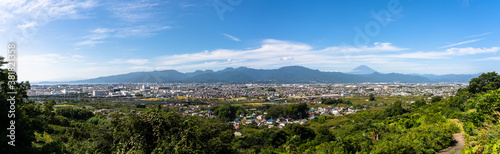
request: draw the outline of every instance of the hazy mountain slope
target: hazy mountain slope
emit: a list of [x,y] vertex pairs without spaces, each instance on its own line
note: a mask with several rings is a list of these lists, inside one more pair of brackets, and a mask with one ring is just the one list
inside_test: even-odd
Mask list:
[[434,82],[464,82],[462,83],[468,82],[473,78],[477,77],[482,74],[480,73],[476,74],[452,74],[442,75],[424,74],[419,76],[425,77],[429,79]]
[[358,74],[356,75],[363,74],[371,74],[376,72],[378,72],[369,67],[365,65],[361,65],[357,67],[356,68],[349,72],[347,73],[350,74]]
[[337,72],[323,72],[300,66],[289,66],[276,69],[254,69],[245,67],[233,68],[228,68],[215,72],[211,70],[190,72],[191,73],[183,73],[173,70],[146,72],[139,72],[101,77],[87,80],[73,81],[80,83],[128,83],[151,82],[191,82],[214,83],[218,82],[233,83],[314,83],[349,83],[372,82],[394,82],[411,83],[434,82],[466,82],[480,74],[446,75],[409,75],[394,73],[385,74],[379,73],[368,67],[363,65],[350,72],[360,72],[364,73],[373,72],[369,74],[353,74]]
[[74,82],[93,83],[128,83],[149,82],[165,82],[180,81],[184,80],[188,78],[188,76],[184,74],[174,70],[164,70],[164,71],[142,72],[136,72],[125,74],[116,75],[101,77],[92,79],[77,81]]

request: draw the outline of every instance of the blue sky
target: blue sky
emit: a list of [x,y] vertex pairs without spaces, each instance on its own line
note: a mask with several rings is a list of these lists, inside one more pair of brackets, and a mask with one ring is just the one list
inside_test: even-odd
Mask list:
[[[270,1],[260,0],[134,0],[130,1],[116,0],[31,0],[1,0],[0,5],[0,42],[16,41],[18,45],[18,63],[20,80],[39,81],[62,81],[84,79],[131,72],[173,69],[183,72],[208,69],[219,70],[229,67],[238,67],[243,66],[262,69],[275,69],[283,66],[298,65],[320,70],[346,72],[360,65],[366,65],[382,73],[459,74],[499,71],[500,57],[500,16],[499,1],[487,0],[461,0],[433,1],[389,0],[382,1],[361,0],[351,1],[337,0],[333,1],[277,0]],[[0,52],[1,56],[6,56],[6,52]]]

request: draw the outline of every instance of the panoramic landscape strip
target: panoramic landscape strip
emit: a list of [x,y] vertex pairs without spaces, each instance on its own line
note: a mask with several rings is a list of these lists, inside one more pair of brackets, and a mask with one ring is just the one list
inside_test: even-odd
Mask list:
[[296,0],[47,0],[0,0],[0,42],[4,42],[4,49],[0,54],[0,147],[0,153],[27,154],[115,154],[316,154],[440,154],[459,153],[468,154],[500,154],[500,63],[499,2],[480,0],[433,1],[429,0],[320,0],[314,1]]

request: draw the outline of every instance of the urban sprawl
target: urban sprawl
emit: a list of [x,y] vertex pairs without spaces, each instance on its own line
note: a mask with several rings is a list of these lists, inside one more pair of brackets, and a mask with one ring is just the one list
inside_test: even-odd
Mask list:
[[[201,83],[131,83],[127,84],[92,84],[70,85],[32,85],[28,93],[29,98],[40,102],[48,100],[56,100],[58,105],[64,105],[67,100],[110,101],[114,103],[130,104],[131,106],[142,105],[152,109],[153,105],[146,106],[152,103],[157,104],[161,108],[174,108],[183,115],[198,116],[210,118],[214,118],[213,112],[209,108],[224,103],[235,103],[267,105],[283,105],[296,103],[321,104],[323,99],[336,99],[349,98],[357,96],[367,96],[372,94],[378,97],[396,97],[429,96],[441,96],[445,98],[454,95],[459,88],[464,88],[468,84],[456,83],[371,83],[349,84],[231,84],[219,83],[215,84]],[[302,119],[293,119],[285,117],[278,117],[266,118],[267,112],[257,107],[246,108],[247,114],[241,114],[232,121],[236,130],[235,135],[242,136],[238,129],[240,125],[255,124],[259,127],[276,127],[281,128],[290,123],[304,124],[318,116],[340,116],[348,114],[353,114],[357,111],[384,105],[384,103],[366,105],[338,106],[333,105],[312,107]],[[93,110],[95,114],[107,115],[110,119],[109,113],[122,113],[122,111],[105,108],[98,108],[91,106],[85,107]],[[143,112],[130,109],[129,113],[141,114]],[[185,102],[199,102],[193,104]],[[408,101],[407,104],[415,101]]]

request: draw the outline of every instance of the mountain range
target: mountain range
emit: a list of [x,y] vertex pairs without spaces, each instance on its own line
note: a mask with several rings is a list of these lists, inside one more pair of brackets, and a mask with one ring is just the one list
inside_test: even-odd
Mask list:
[[175,70],[170,70],[143,72],[136,72],[124,74],[100,77],[86,80],[72,81],[74,83],[118,83],[171,82],[186,82],[209,83],[215,83],[219,82],[224,83],[350,83],[373,82],[390,82],[413,83],[453,82],[459,82],[464,83],[481,74],[460,74],[438,75],[426,74],[422,75],[416,74],[406,74],[392,73],[384,74],[376,71],[365,65],[361,65],[352,71],[344,73],[340,72],[324,72],[300,66],[288,66],[277,69],[254,69],[245,67],[233,68],[230,67],[223,70],[217,71],[207,70],[203,71],[199,70],[194,72],[182,73]]

